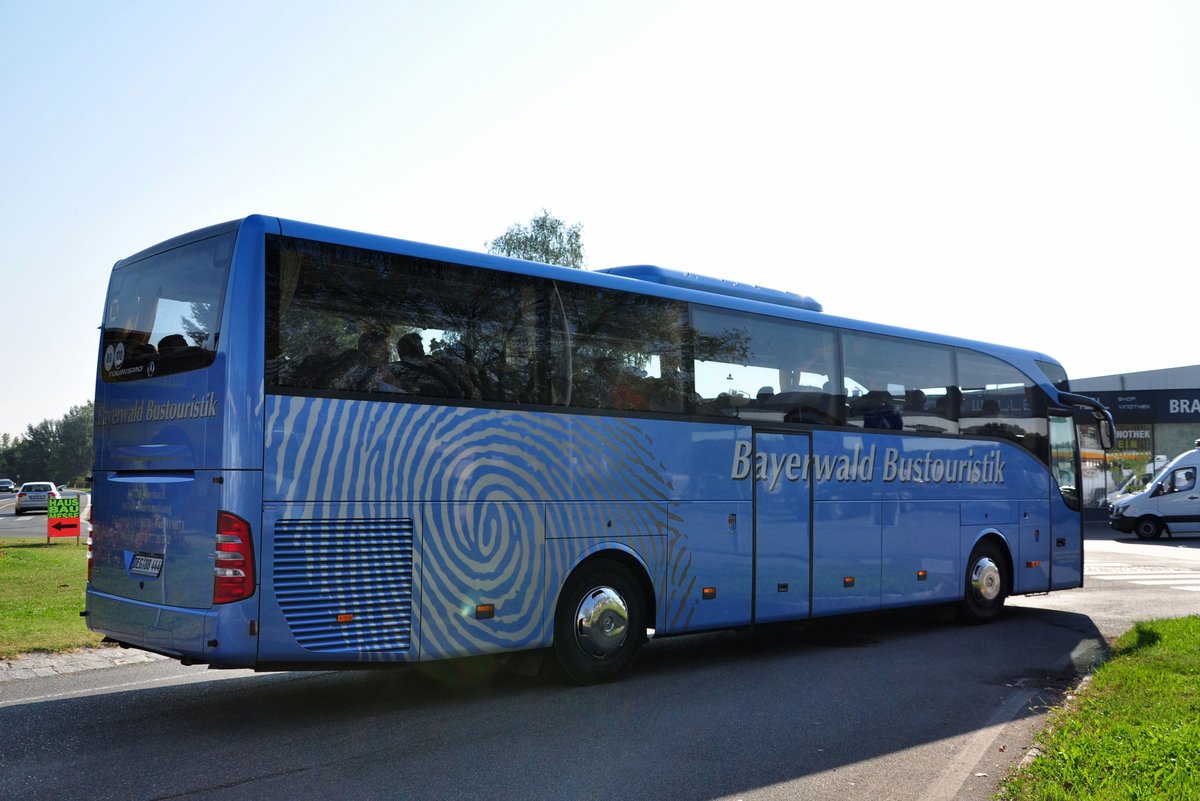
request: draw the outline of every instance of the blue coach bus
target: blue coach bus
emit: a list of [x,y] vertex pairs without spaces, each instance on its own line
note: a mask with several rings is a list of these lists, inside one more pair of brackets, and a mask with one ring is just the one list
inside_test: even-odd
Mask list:
[[103,316],[96,397],[93,517],[86,614],[89,627],[110,639],[194,663],[263,669],[401,664],[473,655],[551,651],[576,682],[603,681],[625,670],[646,638],[922,604],[954,603],[969,623],[995,619],[1007,596],[1082,586],[1080,441],[1111,440],[1112,416],[1094,400],[1070,393],[1063,367],[1041,354],[828,316],[807,297],[645,266],[584,272],[254,215],[164,242],[115,264]]

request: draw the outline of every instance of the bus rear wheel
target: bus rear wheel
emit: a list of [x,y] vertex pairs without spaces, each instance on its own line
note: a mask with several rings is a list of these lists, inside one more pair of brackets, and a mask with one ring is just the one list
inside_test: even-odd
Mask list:
[[599,683],[614,678],[631,664],[644,638],[646,608],[639,585],[628,569],[618,562],[607,559],[597,559],[581,566],[568,580],[560,597],[555,616],[554,650],[563,670],[572,681],[581,684]]
[[1138,539],[1151,540],[1159,538],[1163,530],[1162,522],[1154,517],[1146,516],[1137,520],[1134,531]]
[[960,605],[961,617],[967,624],[980,624],[994,621],[1001,614],[1008,591],[1007,563],[999,546],[992,542],[984,540],[975,546],[967,563],[964,597]]

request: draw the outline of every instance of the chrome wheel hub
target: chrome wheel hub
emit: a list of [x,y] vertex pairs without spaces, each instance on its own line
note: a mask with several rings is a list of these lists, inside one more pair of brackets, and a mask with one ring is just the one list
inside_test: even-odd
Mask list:
[[970,582],[972,590],[980,598],[987,601],[992,601],[999,597],[1002,589],[1001,574],[999,567],[991,558],[984,557],[975,563],[972,569]]
[[575,631],[576,639],[582,651],[592,657],[602,659],[614,653],[625,641],[628,630],[628,606],[623,597],[611,587],[598,587],[587,593],[581,600],[575,616]]

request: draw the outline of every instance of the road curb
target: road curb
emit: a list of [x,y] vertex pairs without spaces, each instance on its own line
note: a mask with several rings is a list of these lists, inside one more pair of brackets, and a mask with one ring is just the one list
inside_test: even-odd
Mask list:
[[0,683],[42,677],[163,660],[168,657],[136,649],[127,649],[115,647],[81,649],[62,653],[35,652],[8,659],[0,660]]

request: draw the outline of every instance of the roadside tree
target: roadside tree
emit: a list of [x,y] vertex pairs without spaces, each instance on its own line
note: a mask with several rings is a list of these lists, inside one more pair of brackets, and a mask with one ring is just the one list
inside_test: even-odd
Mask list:
[[584,268],[584,251],[581,238],[582,224],[577,223],[569,226],[543,209],[541,214],[531,219],[528,225],[516,224],[510,226],[504,234],[491,241],[487,248],[489,253],[575,268]]

